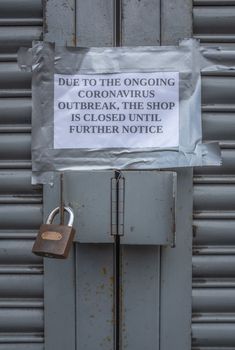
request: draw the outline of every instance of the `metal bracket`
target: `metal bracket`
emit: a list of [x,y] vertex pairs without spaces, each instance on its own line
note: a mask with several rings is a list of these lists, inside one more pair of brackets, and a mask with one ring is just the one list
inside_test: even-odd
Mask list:
[[123,236],[124,234],[124,208],[125,186],[125,179],[122,175],[121,172],[115,172],[115,177],[111,179],[111,235],[116,236]]

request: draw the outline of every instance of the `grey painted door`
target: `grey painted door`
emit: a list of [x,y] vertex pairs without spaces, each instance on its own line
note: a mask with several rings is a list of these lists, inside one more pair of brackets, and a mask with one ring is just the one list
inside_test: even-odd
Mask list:
[[[191,292],[188,286],[192,276],[179,270],[179,264],[186,263],[187,254],[182,255],[187,240],[185,236],[191,233],[184,215],[188,215],[186,205],[182,210],[182,185],[179,180],[176,186],[176,174],[168,171],[132,171],[116,172],[112,171],[98,172],[73,172],[63,173],[63,203],[73,208],[76,219],[74,223],[77,233],[75,237],[73,249],[70,253],[68,260],[60,261],[45,259],[45,312],[46,348],[51,349],[71,346],[75,349],[92,349],[96,347],[103,349],[165,349],[164,343],[168,341],[164,335],[165,326],[169,332],[171,319],[173,322],[172,330],[176,328],[184,338],[184,342],[190,341],[189,333],[191,317],[190,296]],[[60,203],[61,176],[57,175],[54,185],[45,186],[44,207],[46,214]],[[177,240],[184,239],[184,245],[179,247],[180,257],[177,252],[178,242],[175,243],[175,187],[179,188],[176,197],[176,205],[177,221],[181,222],[176,230]],[[190,178],[186,171],[184,175],[184,188],[190,186]],[[173,321],[181,311],[182,323],[177,326]],[[170,343],[175,342],[176,335],[171,332]],[[177,308],[175,301],[178,297],[180,303]],[[182,284],[177,285],[180,276]],[[116,195],[117,190],[120,194],[118,199]],[[175,286],[172,291],[172,280]],[[191,199],[186,197],[188,204]]]
[[[84,349],[133,349],[189,350],[191,345],[191,240],[192,186],[192,170],[181,170],[177,173],[176,236],[176,247],[140,244],[117,244],[111,241],[107,243],[75,243],[68,260],[62,262],[45,259],[45,350]],[[191,1],[180,0],[181,14],[185,16],[184,24],[170,19],[180,14],[172,1],[161,2],[157,0],[145,1],[109,1],[105,0],[71,1],[63,1],[47,1],[45,39],[65,44],[87,46],[138,45],[154,45],[176,43],[178,38],[191,35]],[[45,216],[59,201],[59,183],[55,183],[53,187],[49,186],[44,187],[44,208]],[[145,180],[138,185],[141,190],[148,184]],[[97,191],[91,191],[95,197],[101,187],[97,186]],[[87,193],[92,189],[87,185]],[[182,322],[177,322],[180,316]],[[122,292],[117,294],[117,290]]]

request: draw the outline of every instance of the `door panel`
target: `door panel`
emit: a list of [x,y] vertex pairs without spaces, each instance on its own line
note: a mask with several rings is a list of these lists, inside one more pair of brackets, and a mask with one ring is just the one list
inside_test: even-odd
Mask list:
[[76,321],[77,349],[96,349],[109,350],[114,349],[114,325],[113,302],[114,301],[113,290],[114,281],[113,276],[113,248],[111,244],[81,244],[77,243],[75,260],[76,272],[75,278],[76,288]]
[[[74,225],[84,224],[77,231],[75,250],[70,252],[68,260],[62,262],[45,260],[46,338],[46,350],[80,350],[89,349],[134,350],[138,349],[157,350],[190,350],[191,298],[191,186],[191,170],[179,170],[177,174],[178,187],[177,210],[177,237],[176,248],[140,245],[120,244],[119,238],[108,236],[111,230],[107,223],[108,201],[107,191],[110,184],[110,175],[107,175],[107,181],[101,185],[86,177],[79,189],[79,181],[65,176],[64,186],[68,188],[68,192],[64,194],[66,203],[72,205],[75,209],[78,220]],[[73,18],[76,23],[76,37],[74,41],[73,28],[70,34],[61,30],[54,34],[54,41],[72,44],[76,41],[79,46],[103,46],[121,43],[120,36],[124,45],[156,45],[167,36],[166,42],[177,44],[175,38],[187,36],[184,30],[180,31],[180,21],[176,21],[178,30],[174,33],[171,17],[164,10],[164,4],[175,14],[179,12],[171,0],[166,0],[162,5],[159,0],[144,1],[127,0],[119,1],[97,0],[87,1],[77,0]],[[51,187],[47,185],[44,197],[45,214],[59,203],[59,183]],[[62,16],[54,16],[52,6],[47,14],[48,28],[56,28],[54,24]],[[136,226],[139,231],[139,238],[144,232],[149,220],[142,221],[139,209]],[[136,198],[130,194],[128,207],[130,208],[136,204]],[[116,322],[117,312],[120,316],[119,338],[117,342],[117,326]],[[167,35],[161,32],[161,23],[167,26]],[[83,207],[76,203],[76,196],[82,197]],[[147,180],[140,184],[141,190],[149,184]],[[96,208],[100,214],[95,217],[91,210]],[[103,236],[102,244],[98,243],[97,235]],[[62,20],[57,24],[57,28],[65,27]],[[64,5],[56,7],[63,15]],[[80,209],[87,206],[87,212],[83,215]],[[121,11],[115,11],[117,5],[122,3]],[[72,23],[71,12],[65,29],[69,28],[68,21]],[[155,229],[155,223],[151,223],[151,231]],[[179,314],[183,321],[177,322]],[[181,13],[182,18],[186,13]],[[75,3],[71,0],[67,3]],[[88,243],[77,243],[82,241]]]
[[72,172],[64,172],[64,199],[65,203],[73,208],[75,216],[74,226],[76,229],[75,241],[82,243],[113,243],[114,241],[111,235],[111,225],[110,221],[111,217],[111,182],[114,175],[113,171],[99,172],[85,172],[87,171],[79,172],[76,171]]
[[121,338],[122,349],[139,350],[159,350],[159,339],[160,335],[159,331],[160,303],[160,248],[156,246],[122,246],[121,253],[122,260],[121,264],[122,268],[122,286],[121,317],[122,321],[121,326],[122,333]]

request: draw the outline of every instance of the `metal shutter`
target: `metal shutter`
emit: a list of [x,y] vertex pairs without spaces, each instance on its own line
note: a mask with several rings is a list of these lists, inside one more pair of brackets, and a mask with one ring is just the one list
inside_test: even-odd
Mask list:
[[20,72],[17,66],[16,57],[17,50],[21,46],[31,46],[32,39],[40,39],[42,31],[42,5],[40,0],[0,0],[0,241],[0,350],[43,350],[43,271],[42,260],[35,257],[31,252],[32,242],[42,218],[42,197],[40,188],[31,186],[30,136],[31,110],[31,79],[30,74]]
[[[194,180],[194,245],[193,268],[193,314],[192,337],[193,349],[216,350],[235,349],[235,70],[217,72],[217,75],[204,75],[202,80],[203,92],[202,100],[203,106],[203,136],[205,140],[219,140],[222,150],[223,166],[218,168],[196,169]],[[235,47],[235,0],[195,0],[193,9],[194,27],[194,36],[201,39],[202,44],[212,46],[218,43],[223,49],[217,53],[219,61],[235,59],[235,50],[232,58],[226,50],[226,46]]]

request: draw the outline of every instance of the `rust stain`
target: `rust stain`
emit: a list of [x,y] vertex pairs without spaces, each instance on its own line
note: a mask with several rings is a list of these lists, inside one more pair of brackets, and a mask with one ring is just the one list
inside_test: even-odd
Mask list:
[[72,44],[75,48],[76,46],[76,35],[74,34],[72,34]]
[[101,270],[102,274],[105,275],[107,274],[107,270],[106,267],[103,267]]

